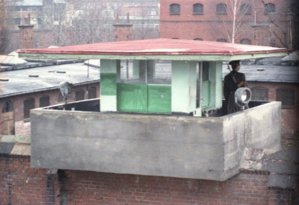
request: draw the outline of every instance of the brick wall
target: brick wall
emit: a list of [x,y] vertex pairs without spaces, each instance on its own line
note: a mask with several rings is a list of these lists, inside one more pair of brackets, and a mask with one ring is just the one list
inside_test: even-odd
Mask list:
[[263,83],[249,82],[248,85],[250,88],[259,87],[263,87],[268,89],[268,100],[271,101],[277,101],[277,99],[276,92],[278,88],[284,88],[291,89],[295,91],[295,105],[287,108],[282,107],[281,114],[281,120],[282,132],[283,136],[286,135],[298,135],[299,131],[299,98],[298,100],[299,93],[298,86],[297,84],[277,83],[271,83],[265,82]]
[[156,205],[296,205],[292,202],[295,195],[293,191],[280,189],[271,189],[267,188],[267,183],[268,175],[265,173],[242,173],[225,182],[218,182],[203,180],[184,179],[160,177],[129,175],[76,171],[58,171],[58,174],[49,174],[45,169],[31,169],[29,157],[15,157],[0,155],[0,193],[1,205],[30,205],[34,204],[61,205],[135,205],[141,205],[145,204]]
[[[230,1],[222,0],[218,0],[214,1],[206,0],[199,1],[195,0],[161,0],[160,5],[160,37],[165,38],[196,39],[209,40],[214,41],[218,39],[225,39],[230,42],[231,41],[232,25],[232,15]],[[252,44],[263,45],[270,45],[280,47],[288,47],[291,40],[290,35],[291,29],[288,27],[290,20],[287,15],[289,4],[289,0],[274,0],[270,1],[254,0],[244,0],[243,3],[248,3],[252,5],[252,11],[250,15],[237,14],[237,24],[241,27],[237,27],[235,43],[240,43],[241,39],[250,39]],[[227,3],[227,15],[216,15],[216,5],[219,3]],[[169,11],[169,5],[173,3],[180,4],[181,7],[179,15],[171,15]],[[264,9],[264,3],[275,3],[276,11],[268,15],[265,14]],[[195,3],[199,3],[203,4],[203,15],[194,15],[192,10]]]
[[[41,107],[40,106],[39,101],[42,96],[49,96],[50,104],[50,105],[54,105],[63,102],[59,100],[60,91],[57,89],[55,90],[49,90],[41,92],[31,93],[20,95],[4,98],[0,99],[0,112],[2,112],[2,110],[6,101],[8,101],[12,102],[13,112],[14,112],[12,121],[13,120],[15,123],[15,128],[14,126],[15,134],[25,135],[23,134],[28,135],[29,132],[30,134],[30,126],[28,123],[24,122],[24,102],[26,99],[33,98],[35,102],[35,108]],[[97,88],[96,89],[96,97],[100,96],[99,95],[99,83],[92,83],[94,84],[86,85],[82,85],[74,87],[68,99],[68,102],[75,101],[75,92],[81,90],[83,90],[85,94],[85,99],[87,99],[87,94],[88,88],[93,87]],[[0,125],[2,126],[4,118],[0,116]],[[3,130],[0,130],[1,135]],[[3,134],[7,134],[8,133],[3,133]]]

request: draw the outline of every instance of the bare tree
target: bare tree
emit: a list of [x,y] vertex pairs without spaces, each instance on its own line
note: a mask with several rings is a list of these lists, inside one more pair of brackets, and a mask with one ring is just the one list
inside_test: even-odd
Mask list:
[[248,22],[253,21],[249,16],[252,12],[252,0],[224,0],[225,3],[217,5],[217,9],[218,19],[222,24],[221,28],[222,27],[219,31],[221,31],[223,36],[227,36],[226,37],[231,43],[235,43],[238,38],[240,35],[241,31],[244,32],[250,29],[248,26]]

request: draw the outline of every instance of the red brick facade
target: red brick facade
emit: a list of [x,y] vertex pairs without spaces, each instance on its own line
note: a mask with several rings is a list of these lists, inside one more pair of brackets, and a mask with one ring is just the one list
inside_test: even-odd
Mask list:
[[267,187],[268,173],[242,173],[225,182],[219,182],[202,180],[144,176],[89,172],[75,171],[60,171],[56,174],[50,174],[47,170],[30,168],[30,157],[18,157],[0,156],[0,193],[1,205],[36,205],[40,204],[55,205],[105,205],[143,205],[147,204],[154,205],[239,205],[291,205],[294,198],[294,191],[278,189],[271,189]]
[[251,82],[247,84],[252,90],[256,87],[262,88],[266,88],[268,91],[268,100],[271,101],[278,101],[277,97],[277,93],[278,89],[282,88],[286,88],[291,90],[294,91],[294,105],[292,106],[286,106],[282,105],[281,116],[282,136],[289,135],[298,135],[299,131],[299,98],[298,100],[299,93],[298,84],[276,83],[267,83],[269,82],[261,83]]
[[[6,115],[2,114],[5,104],[8,101],[12,103],[13,115],[8,115],[14,117],[11,119],[14,123],[14,134],[24,136],[22,135],[28,135],[30,132],[30,125],[24,121],[24,101],[27,99],[34,99],[34,108],[41,107],[40,102],[41,97],[48,96],[49,98],[49,105],[57,104],[62,102],[60,91],[57,89],[55,90],[47,90],[47,91],[31,93],[4,98],[0,98],[0,113],[1,111],[0,120],[0,134],[13,134],[13,133],[7,133],[5,128],[2,126],[10,127],[10,125],[5,124],[1,123],[5,120],[6,122]],[[94,83],[87,85],[82,85],[74,87],[68,99],[69,102],[76,100],[76,92],[80,90],[83,94],[84,99],[88,99],[88,92],[89,88],[95,88],[95,97],[99,97],[99,83]]]
[[[209,1],[211,0],[203,0],[199,1],[195,0],[161,0],[160,11],[160,36],[163,38],[193,39],[215,41],[226,41],[231,42],[232,24],[232,12],[231,1],[223,0]],[[236,19],[237,23],[235,41],[237,43],[244,43],[249,40],[249,44],[264,45],[270,45],[280,47],[291,47],[291,39],[290,16],[288,16],[289,0],[273,0],[269,1],[255,0],[240,0],[239,2],[251,5],[251,9],[248,15],[238,13]],[[227,15],[218,15],[216,9],[218,3],[225,3],[227,6]],[[175,3],[180,5],[180,10],[179,14],[171,14],[170,10],[170,5]],[[271,3],[275,5],[275,11],[265,15],[265,6],[263,2],[266,4]],[[200,3],[203,9],[203,13],[193,13],[193,4]],[[239,12],[241,8],[237,6],[237,12]]]

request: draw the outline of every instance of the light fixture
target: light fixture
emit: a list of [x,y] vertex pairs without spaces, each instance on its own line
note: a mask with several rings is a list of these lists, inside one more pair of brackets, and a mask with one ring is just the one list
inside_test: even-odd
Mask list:
[[235,100],[236,105],[240,107],[243,111],[247,106],[248,108],[248,103],[250,102],[252,94],[251,89],[247,87],[240,87],[242,88],[238,88],[235,92],[235,96],[234,94]]
[[67,103],[67,99],[69,94],[70,93],[73,86],[72,84],[66,81],[62,81],[64,82],[60,82],[59,86],[61,94],[65,102],[65,104]]

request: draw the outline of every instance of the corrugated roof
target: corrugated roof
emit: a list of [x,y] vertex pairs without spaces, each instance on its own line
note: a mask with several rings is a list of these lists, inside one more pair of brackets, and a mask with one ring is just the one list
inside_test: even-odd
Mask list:
[[150,39],[146,40],[123,41],[115,42],[107,42],[92,44],[78,45],[55,48],[35,49],[29,49],[19,50],[18,52],[22,54],[37,54],[82,55],[101,55],[124,56],[159,56],[163,55],[178,56],[189,56],[194,55],[198,56],[211,55],[220,57],[221,58],[216,60],[222,60],[221,57],[226,56],[251,55],[252,58],[256,54],[264,54],[264,55],[276,53],[285,53],[288,51],[283,48],[277,48],[264,46],[260,46],[226,43],[220,42],[174,39]]
[[[66,64],[62,65],[41,67],[21,70],[1,72],[0,75],[0,97],[5,97],[17,95],[27,93],[42,91],[51,89],[55,89],[59,87],[59,83],[66,80],[74,84],[85,84],[99,81],[99,69],[87,66],[82,63],[77,63],[75,64]],[[89,71],[89,77],[87,75]]]
[[[240,72],[245,73],[246,79],[249,82],[265,82],[284,83],[299,83],[299,68],[296,66],[290,66],[268,65],[241,65]],[[230,72],[227,68],[227,66],[223,66],[223,77]]]

